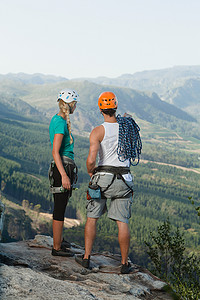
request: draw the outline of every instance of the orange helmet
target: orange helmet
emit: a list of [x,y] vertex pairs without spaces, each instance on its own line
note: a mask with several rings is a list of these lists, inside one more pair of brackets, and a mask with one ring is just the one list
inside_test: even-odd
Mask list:
[[99,97],[98,101],[98,105],[100,109],[116,109],[118,105],[118,102],[116,97],[114,93],[110,92],[103,92]]

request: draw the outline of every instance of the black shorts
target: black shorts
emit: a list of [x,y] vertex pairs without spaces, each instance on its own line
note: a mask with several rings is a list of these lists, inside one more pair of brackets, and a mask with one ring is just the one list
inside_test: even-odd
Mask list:
[[[54,201],[53,220],[64,221],[65,210],[69,199],[71,195],[71,190],[69,190],[69,191],[61,193],[53,193]],[[54,187],[60,187],[62,184],[62,179],[60,174],[58,170],[56,164],[53,169]]]

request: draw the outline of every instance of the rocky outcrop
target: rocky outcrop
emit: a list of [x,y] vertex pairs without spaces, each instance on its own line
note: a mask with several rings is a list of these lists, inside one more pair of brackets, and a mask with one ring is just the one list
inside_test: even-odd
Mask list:
[[[104,300],[108,299],[119,300],[124,299],[128,300],[145,299],[159,299],[168,300],[172,299],[163,289],[166,285],[165,283],[153,275],[147,270],[133,264],[129,275],[120,275],[120,256],[107,253],[93,253],[91,260],[92,267],[90,271],[84,268],[75,262],[74,257],[55,257],[51,255],[52,237],[37,235],[34,240],[11,243],[0,243],[0,256],[1,260],[0,271],[1,300],[22,299],[38,300],[44,299],[75,300]],[[84,249],[75,244],[71,244],[71,250],[76,255],[84,253]]]

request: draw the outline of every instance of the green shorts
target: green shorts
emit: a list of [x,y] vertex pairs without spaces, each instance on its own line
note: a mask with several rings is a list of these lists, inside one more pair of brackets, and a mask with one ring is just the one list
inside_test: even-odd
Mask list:
[[[92,218],[98,218],[107,211],[107,207],[106,205],[107,199],[111,199],[110,206],[108,210],[108,216],[110,219],[120,221],[128,224],[128,220],[131,216],[131,209],[133,198],[132,192],[128,186],[124,183],[122,179],[115,178],[115,179],[111,185],[106,191],[106,189],[111,182],[113,178],[114,174],[104,173],[99,172],[94,175],[92,179],[92,183],[97,183],[101,188],[101,200],[87,200],[87,217]],[[133,190],[133,181],[126,181],[126,182]]]

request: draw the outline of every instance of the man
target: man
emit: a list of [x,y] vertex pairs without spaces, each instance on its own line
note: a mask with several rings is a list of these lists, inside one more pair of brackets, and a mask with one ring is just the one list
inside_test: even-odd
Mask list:
[[[86,268],[89,268],[90,262],[90,257],[94,240],[96,236],[96,224],[99,217],[107,210],[106,203],[107,198],[111,199],[110,206],[108,212],[108,217],[116,222],[118,227],[118,237],[121,253],[121,273],[124,274],[129,273],[131,265],[128,261],[128,256],[130,240],[130,236],[128,224],[128,220],[131,215],[131,210],[133,191],[133,183],[132,176],[130,172],[130,163],[131,157],[123,157],[125,152],[124,150],[121,151],[122,157],[118,153],[121,148],[131,148],[131,141],[125,144],[119,129],[123,129],[123,124],[125,117],[116,117],[116,113],[118,102],[114,93],[110,92],[104,92],[99,96],[98,105],[104,118],[104,123],[101,125],[93,129],[90,135],[90,147],[88,157],[86,162],[88,173],[91,177],[89,192],[89,199],[87,205],[87,219],[85,227],[85,254],[81,257],[76,256],[76,261]],[[95,190],[98,194],[98,187],[100,187],[101,193],[100,199],[96,199],[91,192],[91,189],[97,189]],[[96,163],[97,154],[99,154],[98,168],[95,167]],[[129,125],[126,130],[128,135],[132,129]]]

